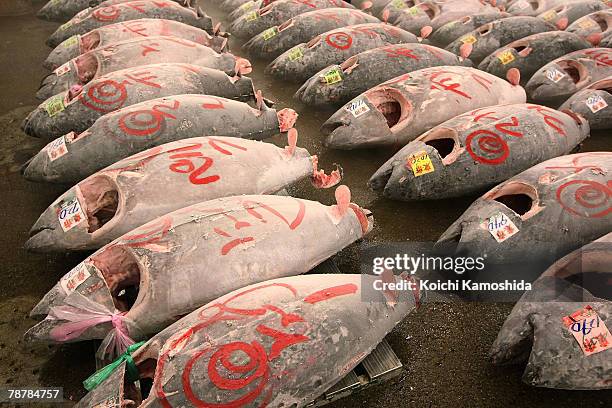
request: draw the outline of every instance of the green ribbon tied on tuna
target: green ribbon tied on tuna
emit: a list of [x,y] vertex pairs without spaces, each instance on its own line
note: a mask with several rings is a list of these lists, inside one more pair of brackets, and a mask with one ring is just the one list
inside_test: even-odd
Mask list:
[[91,391],[101,384],[105,380],[125,361],[126,363],[126,379],[130,382],[134,382],[139,380],[139,373],[132,357],[132,353],[139,349],[147,341],[143,341],[130,345],[125,352],[114,361],[96,372],[87,379],[82,382],[87,391]]

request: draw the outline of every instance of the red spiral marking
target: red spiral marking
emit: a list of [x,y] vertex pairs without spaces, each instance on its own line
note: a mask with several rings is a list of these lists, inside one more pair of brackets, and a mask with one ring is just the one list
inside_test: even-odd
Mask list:
[[[599,218],[608,215],[612,210],[610,203],[610,199],[612,196],[612,181],[608,181],[607,185],[595,181],[587,180],[572,180],[562,185],[557,189],[556,196],[557,200],[565,210],[575,215],[590,218]],[[568,194],[573,198],[573,204],[567,202]],[[570,190],[567,190],[571,188],[576,188],[573,191],[573,197]]]
[[177,110],[180,104],[178,101],[174,101],[172,106],[164,104],[156,105],[151,109],[147,109],[132,111],[125,114],[119,119],[119,126],[126,135],[141,137],[148,136],[158,132],[161,128],[165,121],[165,118],[176,119],[176,116],[166,112],[161,111],[161,108],[166,108],[172,110]]
[[121,240],[124,244],[130,247],[144,247],[150,244],[158,242],[166,236],[172,225],[172,220],[170,216],[165,216],[153,222],[149,225],[146,225],[135,230],[133,234],[124,236]]
[[337,33],[331,33],[326,36],[325,40],[329,45],[333,47],[341,50],[345,50],[350,48],[352,44],[352,37],[348,34],[344,32],[339,32]]
[[114,111],[122,107],[127,97],[127,91],[125,85],[113,80],[105,80],[101,82],[98,82],[89,87],[86,93],[86,97],[81,98],[81,103],[91,109],[100,112],[106,113]]
[[96,9],[92,14],[93,18],[101,22],[108,22],[116,20],[119,16],[121,12],[120,8],[113,5],[105,7]]
[[[509,149],[505,141],[497,134],[488,130],[481,129],[471,133],[466,139],[466,149],[473,159],[483,164],[496,165],[504,162],[509,155]],[[478,151],[480,152],[475,152],[473,148],[473,140],[481,135],[485,135],[477,139]],[[492,157],[485,157],[483,153]]]

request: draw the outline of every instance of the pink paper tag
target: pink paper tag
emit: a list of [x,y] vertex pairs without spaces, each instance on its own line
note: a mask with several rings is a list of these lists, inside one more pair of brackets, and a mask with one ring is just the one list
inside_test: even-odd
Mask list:
[[583,309],[579,310],[563,318],[563,323],[566,327],[573,335],[578,342],[585,355],[591,355],[608,349],[612,347],[612,338],[608,329],[603,321],[599,317],[592,307],[588,305]]

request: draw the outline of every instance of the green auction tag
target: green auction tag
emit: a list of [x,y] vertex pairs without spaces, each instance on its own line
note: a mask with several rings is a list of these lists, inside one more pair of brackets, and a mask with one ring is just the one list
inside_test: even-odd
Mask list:
[[326,72],[323,76],[326,84],[330,85],[339,82],[343,80],[341,71],[337,68],[333,68]]
[[408,9],[408,13],[412,15],[416,15],[419,14],[420,8],[416,5]]
[[264,41],[267,41],[274,37],[279,33],[278,28],[279,27],[274,26],[262,32],[262,34]]
[[64,100],[64,93],[57,95],[53,97],[45,104],[45,109],[48,114],[50,118],[61,112],[65,109]]
[[68,39],[63,42],[63,46],[66,47],[70,47],[77,44],[78,42],[78,37],[79,36],[75,35],[68,38]]
[[403,0],[393,0],[392,4],[395,8],[399,9],[403,9],[406,8],[406,5]]
[[290,50],[288,54],[288,59],[291,61],[295,61],[300,59],[304,57],[303,56],[302,48],[298,46]]

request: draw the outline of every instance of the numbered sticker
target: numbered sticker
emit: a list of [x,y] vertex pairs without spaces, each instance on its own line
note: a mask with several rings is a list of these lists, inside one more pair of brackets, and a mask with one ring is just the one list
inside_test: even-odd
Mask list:
[[278,27],[272,27],[270,28],[265,30],[262,34],[264,41],[267,41],[279,34]]
[[71,71],[70,62],[67,62],[65,63],[59,67],[54,71],[55,75],[60,76],[62,76]]
[[333,68],[326,72],[323,76],[323,80],[324,78],[325,83],[329,85],[337,83],[343,80],[342,75],[342,74],[339,68]]
[[356,118],[370,111],[370,109],[363,99],[359,99],[359,100],[352,102],[348,105],[346,109]]
[[253,11],[253,12],[248,13],[245,18],[245,19],[247,22],[251,22],[257,20],[259,17],[259,13],[258,15],[257,11]]
[[76,35],[74,35],[63,42],[63,46],[66,47],[70,47],[75,45],[78,44],[78,36]]
[[563,317],[563,323],[567,329],[571,332],[574,337],[579,344],[584,354],[588,356],[608,349],[612,347],[612,340],[609,329],[589,304],[586,307],[575,312],[568,316]]
[[557,16],[557,14],[555,10],[550,10],[541,17],[546,21],[549,21],[554,20]]
[[546,71],[546,77],[550,80],[555,83],[558,83],[565,75],[564,73],[559,70],[555,68],[553,68]]
[[418,177],[430,173],[434,172],[434,167],[432,162],[426,151],[421,151],[408,157],[408,163],[415,177]]
[[500,212],[490,217],[486,222],[488,230],[498,243],[503,242],[519,232],[519,230],[513,222],[504,214],[504,213]]
[[67,153],[66,140],[65,136],[56,139],[47,145],[46,151],[51,161],[54,161],[59,158],[63,156]]
[[294,61],[299,60],[303,58],[303,54],[302,47],[296,47],[298,48],[294,48],[289,51],[288,56],[289,61]]
[[586,103],[587,107],[588,106],[592,113],[596,113],[603,109],[607,107],[608,105],[602,96],[596,94],[587,98]]
[[65,110],[65,106],[64,101],[64,94],[60,94],[51,98],[45,105],[45,109],[49,117],[52,117]]
[[406,5],[403,0],[393,0],[392,5],[397,9],[402,9],[406,8]]
[[477,42],[477,38],[473,35],[466,35],[468,36],[464,36],[461,40],[464,44],[473,44]]
[[59,207],[58,212],[58,220],[64,232],[66,232],[70,230],[81,223],[85,220],[85,215],[82,209],[79,201],[76,196],[71,196]]
[[581,28],[586,29],[591,28],[595,26],[595,23],[589,18],[587,18],[582,21],[581,20],[578,24]]
[[72,21],[68,21],[60,26],[59,29],[60,30],[64,31],[68,29],[73,25]]
[[505,65],[514,61],[515,60],[515,56],[513,54],[511,50],[507,50],[498,54],[497,57],[502,64]]
[[73,292],[84,282],[91,276],[91,274],[86,265],[82,262],[73,269],[67,274],[60,279],[60,284],[66,293],[69,294]]

